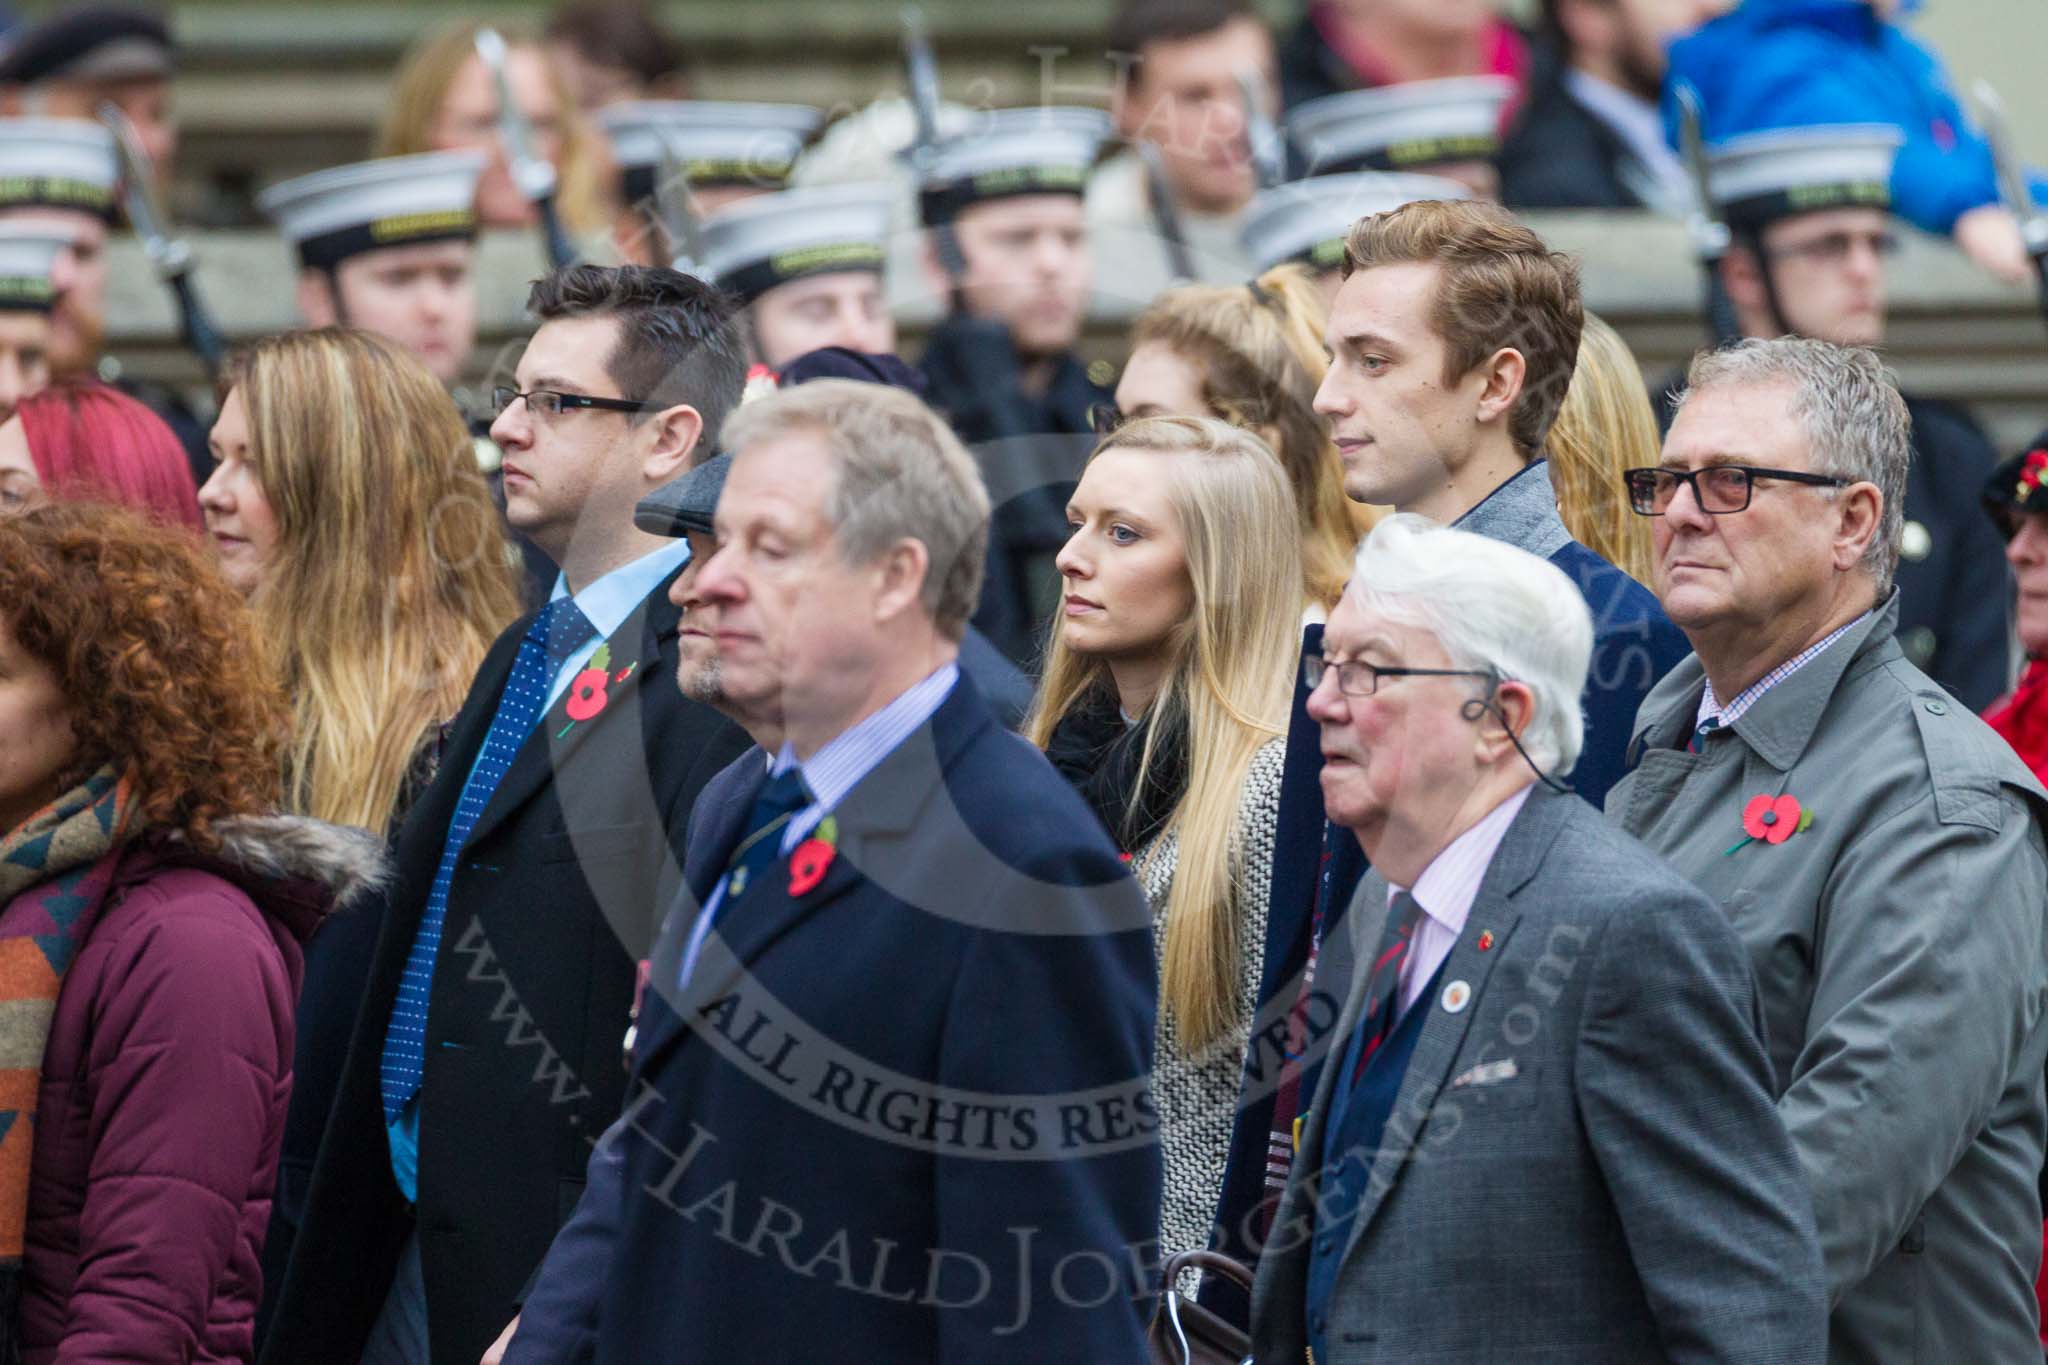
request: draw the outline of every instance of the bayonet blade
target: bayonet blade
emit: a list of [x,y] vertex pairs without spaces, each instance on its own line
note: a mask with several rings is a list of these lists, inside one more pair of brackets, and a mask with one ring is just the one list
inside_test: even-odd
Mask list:
[[1265,79],[1256,71],[1239,72],[1238,82],[1242,104],[1245,133],[1257,187],[1261,189],[1271,188],[1286,179],[1286,137],[1267,112],[1268,93]]
[[2017,222],[2029,253],[2038,258],[2048,252],[2048,214],[2035,204],[2028,180],[2012,146],[2009,121],[2002,100],[1988,81],[1980,79],[1973,86],[1974,102],[1992,154],[2001,198]]

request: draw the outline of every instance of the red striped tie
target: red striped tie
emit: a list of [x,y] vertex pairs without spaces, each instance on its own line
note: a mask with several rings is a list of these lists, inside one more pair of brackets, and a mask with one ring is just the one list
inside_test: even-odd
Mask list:
[[1390,908],[1389,927],[1368,977],[1367,1002],[1361,1024],[1365,1031],[1364,1042],[1351,1079],[1354,1087],[1360,1082],[1371,1059],[1390,1033],[1400,991],[1400,981],[1423,911],[1412,895],[1401,893]]

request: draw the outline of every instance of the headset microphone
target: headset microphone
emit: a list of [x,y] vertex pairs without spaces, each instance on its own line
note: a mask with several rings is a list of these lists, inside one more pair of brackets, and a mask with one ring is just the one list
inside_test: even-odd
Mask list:
[[1569,784],[1553,776],[1537,765],[1524,748],[1506,716],[1491,699],[1472,698],[1460,707],[1461,718],[1474,723],[1484,716],[1490,714],[1496,717],[1517,751],[1538,779],[1549,789],[1560,794],[1571,794],[1573,789]]

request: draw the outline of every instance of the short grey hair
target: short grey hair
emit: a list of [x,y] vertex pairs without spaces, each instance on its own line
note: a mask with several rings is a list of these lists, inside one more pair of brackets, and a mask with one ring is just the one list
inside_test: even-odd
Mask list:
[[822,378],[743,405],[727,420],[720,438],[724,448],[736,455],[747,446],[807,431],[821,436],[837,464],[837,479],[825,505],[843,563],[866,565],[905,538],[923,543],[930,559],[920,599],[939,631],[957,641],[977,604],[987,548],[990,502],[977,464],[948,426],[915,396],[886,384]]
[[1795,336],[1747,340],[1694,357],[1684,388],[1675,398],[1674,415],[1695,392],[1714,387],[1786,385],[1792,389],[1790,413],[1807,435],[1813,472],[1876,485],[1882,496],[1881,521],[1861,563],[1875,583],[1880,603],[1889,596],[1898,560],[1908,473],[1912,456],[1911,420],[1894,378],[1873,350]]
[[1526,550],[1479,535],[1446,527],[1414,514],[1399,514],[1381,520],[1358,548],[1348,592],[1360,606],[1394,622],[1432,633],[1456,668],[1493,672],[1503,681],[1520,681],[1534,693],[1536,708],[1520,740],[1531,761],[1550,773],[1570,772],[1581,753],[1584,734],[1582,699],[1594,642],[1593,619],[1582,594],[1562,570]]

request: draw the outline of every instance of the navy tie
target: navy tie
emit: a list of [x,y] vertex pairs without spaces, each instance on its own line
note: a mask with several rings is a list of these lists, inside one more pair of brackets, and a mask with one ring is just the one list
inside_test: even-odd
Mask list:
[[765,784],[755,800],[743,835],[728,863],[722,906],[746,894],[756,879],[780,861],[783,830],[791,818],[814,801],[802,779],[800,766],[793,764]]
[[802,779],[798,765],[770,778],[757,796],[747,821],[718,885],[699,913],[685,947],[676,979],[679,986],[688,982],[716,915],[723,915],[734,901],[747,895],[751,887],[780,860],[782,837],[789,820],[815,801]]
[[469,834],[543,712],[554,677],[565,662],[596,635],[595,629],[569,596],[551,601],[538,615],[522,641],[486,737],[463,788],[446,835],[444,849],[406,965],[389,1022],[381,1060],[381,1095],[387,1122],[393,1122],[420,1090],[432,974],[445,918],[452,877]]
[[1698,754],[1703,752],[1711,735],[1723,728],[1723,722],[1719,716],[1711,716],[1699,723],[1685,747],[1689,753]]

